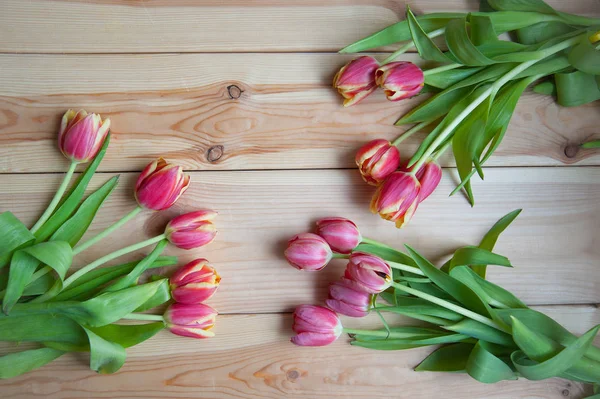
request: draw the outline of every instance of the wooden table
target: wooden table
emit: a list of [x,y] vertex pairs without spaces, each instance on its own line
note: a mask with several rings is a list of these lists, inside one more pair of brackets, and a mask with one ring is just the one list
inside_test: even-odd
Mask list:
[[[214,0],[83,1],[1,0],[0,13],[0,211],[11,210],[26,223],[32,223],[50,199],[68,165],[55,146],[59,118],[67,108],[82,108],[111,117],[113,140],[92,189],[118,171],[122,180],[88,234],[95,234],[135,206],[131,188],[139,170],[158,155],[183,165],[192,174],[192,186],[172,210],[160,214],[144,213],[98,247],[84,253],[75,260],[80,265],[113,250],[153,235],[171,215],[206,206],[220,211],[218,239],[208,247],[188,252],[169,250],[185,261],[202,255],[215,263],[223,279],[219,292],[209,303],[221,312],[214,340],[190,340],[164,332],[129,351],[126,365],[115,375],[98,375],[89,370],[86,355],[68,355],[39,370],[0,383],[0,398],[140,397],[145,398],[434,398],[579,398],[585,395],[581,385],[558,379],[541,382],[517,381],[485,386],[463,375],[416,373],[411,370],[429,351],[377,352],[349,346],[346,337],[325,348],[299,348],[289,343],[292,309],[300,303],[324,303],[328,284],[340,275],[344,264],[335,262],[319,274],[301,273],[287,266],[282,254],[287,237],[310,228],[318,217],[340,215],[356,220],[365,235],[397,246],[407,242],[434,259],[441,259],[458,246],[477,243],[482,234],[502,215],[518,207],[525,211],[501,238],[496,249],[511,258],[515,269],[491,269],[490,278],[579,334],[600,321],[600,233],[600,151],[577,149],[580,142],[600,138],[598,103],[570,109],[558,107],[551,98],[527,92],[520,101],[503,144],[490,161],[484,184],[475,179],[476,206],[472,210],[462,196],[447,197],[456,181],[453,169],[446,169],[441,186],[420,209],[408,228],[400,230],[368,213],[371,188],[362,183],[353,165],[353,154],[361,144],[376,137],[395,137],[400,131],[392,123],[421,99],[390,104],[380,94],[346,110],[330,85],[335,70],[353,57],[335,54],[338,49],[403,17],[404,1],[303,1],[267,0],[222,2]],[[410,1],[417,12],[475,10],[477,1]],[[599,16],[598,0],[551,1],[552,5],[564,11]],[[343,320],[350,326],[380,326],[377,317]],[[412,153],[422,136],[412,138],[402,149],[403,157]],[[453,165],[449,156],[443,165]]]

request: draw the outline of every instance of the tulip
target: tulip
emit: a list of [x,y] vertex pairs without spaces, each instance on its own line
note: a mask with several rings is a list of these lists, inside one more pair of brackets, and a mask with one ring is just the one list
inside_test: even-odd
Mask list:
[[397,148],[388,141],[383,139],[377,139],[371,141],[360,148],[356,155],[355,160],[364,181],[372,185],[376,186],[397,169],[400,163],[400,154]]
[[177,200],[187,189],[189,185],[190,179],[189,175],[184,175],[182,167],[166,162],[163,158],[159,158],[146,166],[138,178],[135,188],[135,196],[138,203],[141,207],[157,211],[166,209],[172,206]]
[[81,110],[76,113],[70,109],[63,116],[59,132],[58,140],[60,150],[67,158],[76,163],[84,163],[94,158],[102,146],[109,131],[110,123],[110,119],[102,120],[99,114],[88,114],[85,110]]
[[317,271],[323,269],[329,262],[333,256],[332,250],[326,240],[316,234],[308,233],[303,233],[295,236],[288,242],[288,246],[284,253],[285,257],[291,265],[300,270],[311,271]]
[[364,291],[363,286],[356,282],[346,278],[342,278],[340,281],[332,283],[329,288],[329,297],[326,301],[327,306],[336,312],[347,316],[356,317],[363,317],[367,315],[371,306],[372,296],[370,293]]
[[442,171],[441,167],[437,162],[433,160],[429,160],[417,171],[415,175],[418,180],[420,184],[419,197],[419,203],[423,201],[436,189],[438,185],[441,180],[442,175]]
[[349,261],[345,273],[345,277],[357,283],[356,287],[360,287],[364,292],[372,294],[378,294],[390,287],[392,280],[392,271],[390,266],[382,259],[372,254],[361,252],[355,252],[350,255]]
[[216,270],[210,265],[206,259],[197,259],[188,263],[176,271],[169,280],[170,284],[172,297],[176,302],[188,304],[198,304],[208,299],[214,294],[218,287],[221,279]]
[[177,335],[195,338],[208,338],[216,335],[210,330],[214,326],[216,318],[218,314],[216,310],[207,305],[201,304],[189,305],[191,304],[174,303],[168,308],[163,317],[167,327],[171,332]]
[[329,344],[336,340],[343,332],[343,328],[341,322],[335,312],[324,307],[308,305],[300,305],[295,310],[293,316],[293,329],[297,335],[291,338],[291,342],[300,346],[324,346]]
[[330,217],[317,221],[317,234],[325,240],[333,251],[340,253],[347,254],[357,247],[362,242],[362,237],[355,223],[347,219],[338,217]]
[[171,243],[179,248],[188,250],[203,246],[213,241],[217,233],[216,227],[211,221],[217,216],[217,212],[210,210],[200,210],[193,212],[187,213],[176,217],[167,224],[165,231],[165,236]]
[[419,180],[411,173],[399,171],[391,174],[377,189],[372,199],[370,207],[373,213],[377,213],[384,219],[396,222],[396,227],[400,228],[407,224],[416,210],[418,205],[420,186]]
[[376,81],[377,85],[383,88],[388,100],[397,101],[417,95],[424,86],[424,75],[422,70],[414,64],[409,62],[391,62],[378,68],[376,72]]
[[367,56],[363,56],[353,60],[341,68],[335,76],[333,81],[333,85],[344,98],[344,106],[350,106],[356,104],[366,97],[376,89],[375,72],[380,65],[374,58]]

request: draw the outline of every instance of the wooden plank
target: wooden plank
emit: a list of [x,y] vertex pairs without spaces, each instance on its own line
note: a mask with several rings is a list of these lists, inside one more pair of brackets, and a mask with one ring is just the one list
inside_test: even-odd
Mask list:
[[[26,2],[18,0],[5,0],[0,3],[0,52],[86,53],[161,52],[210,52],[335,51],[357,40],[404,18],[406,1],[339,0],[326,2],[311,0],[293,4],[284,0],[230,1],[224,3],[217,0],[172,0],[126,1],[104,0],[89,1],[65,0],[34,0]],[[414,11],[419,13],[432,12],[477,10],[479,2],[475,0],[456,0],[444,2],[430,1],[410,2]],[[580,0],[573,2],[550,0],[550,4],[562,11],[590,15],[600,15],[600,9],[596,0]]]
[[[515,269],[490,268],[490,279],[513,292],[529,304],[573,304],[600,303],[600,275],[598,271],[600,224],[600,167],[574,168],[495,168],[488,171],[485,182],[475,181],[474,188],[477,205],[472,210],[462,196],[446,197],[454,186],[452,174],[446,173],[437,191],[420,207],[407,229],[398,230],[389,222],[369,213],[368,206],[373,189],[363,183],[355,171],[193,172],[191,187],[172,210],[158,213],[143,213],[125,228],[76,258],[76,265],[82,265],[117,249],[161,233],[164,225],[172,215],[205,207],[219,211],[217,240],[209,246],[193,251],[168,250],[181,256],[181,264],[196,257],[206,257],[215,264],[223,278],[223,283],[212,303],[223,313],[278,312],[289,311],[300,302],[325,300],[329,282],[336,281],[343,272],[344,262],[337,260],[319,273],[302,273],[287,265],[283,255],[287,240],[295,234],[310,230],[317,218],[336,215],[348,217],[359,225],[364,235],[398,247],[408,243],[439,264],[458,247],[477,244],[487,230],[503,215],[517,208],[525,210],[499,241],[496,250],[511,259]],[[40,214],[61,179],[57,174],[20,176],[0,174],[0,211],[10,210],[29,225]],[[132,191],[136,174],[122,174],[120,184],[99,214],[89,234],[95,234],[135,207]],[[109,178],[109,174],[99,174],[93,180],[94,187]]]
[[[168,398],[299,398],[407,398],[424,399],[438,396],[442,389],[445,398],[510,399],[522,398],[559,399],[566,397],[580,398],[591,394],[590,387],[560,379],[553,379],[535,382],[522,379],[494,384],[480,384],[466,375],[435,373],[418,373],[411,370],[432,350],[425,348],[399,352],[373,351],[348,345],[346,336],[329,346],[318,348],[295,347],[289,342],[291,319],[289,314],[219,316],[215,327],[216,337],[209,340],[195,341],[163,332],[136,347],[128,349],[128,361],[118,373],[111,375],[96,375],[87,368],[88,357],[84,354],[66,355],[51,364],[22,376],[0,382],[3,399],[44,397],[49,399],[78,397],[101,398]],[[597,308],[584,306],[556,306],[537,308],[560,322],[575,333],[580,334],[600,321],[600,313]],[[380,324],[375,316],[364,319],[344,319],[344,325],[357,328],[377,328]]]
[[[355,150],[369,140],[381,137],[393,138],[405,129],[393,126],[396,119],[421,101],[423,97],[399,103],[388,102],[379,91],[358,106],[343,109],[340,96],[330,87],[334,71],[353,57],[331,54],[189,54],[185,55],[110,55],[100,56],[0,55],[0,173],[63,171],[63,159],[57,155],[55,140],[60,117],[67,108],[85,108],[111,117],[114,139],[101,170],[136,171],[160,154],[192,170],[210,169],[352,168]],[[558,107],[552,98],[530,93],[521,99],[503,143],[489,162],[489,166],[600,164],[600,152],[593,150],[578,150],[578,143],[599,138],[600,115],[594,111],[595,104],[574,108]],[[407,158],[424,136],[415,136],[402,145],[402,154]],[[449,156],[442,160],[445,165],[452,165]],[[416,61],[416,55],[407,55],[406,59]]]

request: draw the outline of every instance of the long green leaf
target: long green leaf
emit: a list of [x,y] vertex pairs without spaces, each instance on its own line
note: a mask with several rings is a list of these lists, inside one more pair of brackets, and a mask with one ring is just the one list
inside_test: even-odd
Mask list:
[[13,214],[7,211],[0,214],[0,269],[9,264],[14,251],[30,244],[35,240],[35,237],[23,223]]
[[443,327],[444,329],[469,336],[481,340],[506,346],[515,347],[514,343],[510,334],[508,334],[474,320],[470,319],[464,319],[455,324]]
[[539,43],[552,38],[571,32],[576,29],[573,26],[560,21],[547,21],[531,25],[517,30],[517,37],[520,43],[527,44],[532,44]]
[[574,72],[556,73],[555,78],[558,104],[567,107],[573,107],[589,103],[600,99],[600,77],[589,74],[579,71],[572,71]]
[[363,252],[367,252],[375,255],[385,260],[389,261],[403,264],[416,267],[417,268],[416,264],[412,258],[406,254],[402,252],[392,248],[383,247],[370,244],[360,243],[354,251]]
[[489,304],[496,305],[501,304],[505,307],[514,308],[528,308],[518,298],[508,291],[503,288],[492,283],[482,278],[474,271],[468,267],[464,266],[460,266],[451,270],[450,275],[459,280],[476,292],[481,298]]
[[153,323],[130,325],[109,324],[101,327],[89,328],[93,332],[104,339],[115,343],[125,348],[134,346],[150,338],[166,327],[163,322],[155,322]]
[[425,84],[441,89],[445,89],[481,71],[485,67],[466,67],[464,68],[460,68],[448,70],[433,74],[425,75]]
[[0,358],[0,379],[6,379],[15,377],[35,369],[39,368],[63,355],[65,352],[49,348],[39,348],[5,355]]
[[78,242],[85,233],[91,224],[96,214],[99,209],[118,183],[119,176],[115,176],[109,180],[92,194],[86,198],[76,211],[74,215],[64,222],[53,234],[50,239],[54,241],[67,241],[73,248]]
[[420,298],[410,297],[397,297],[395,306],[385,307],[379,307],[380,310],[403,314],[404,311],[438,317],[455,322],[460,320],[464,317],[457,313],[435,304]]
[[505,380],[516,380],[517,376],[508,365],[489,350],[483,341],[479,341],[475,346],[471,352],[466,367],[466,372],[473,378],[482,383],[494,383]]
[[495,61],[485,56],[472,42],[466,30],[467,24],[466,18],[458,18],[448,22],[445,36],[447,45],[449,50],[459,63],[469,66],[484,66],[494,64]]
[[101,374],[110,374],[119,370],[125,362],[126,357],[126,353],[123,347],[113,342],[108,341],[88,329],[84,328],[85,331],[88,336],[90,345],[90,368],[95,371]]
[[508,258],[490,251],[481,247],[466,246],[456,250],[451,260],[451,266],[454,267],[464,265],[482,264],[491,265],[495,265],[507,267],[513,267]]
[[27,315],[0,318],[0,340],[4,341],[19,342],[38,342],[51,341],[66,342],[74,344],[81,344],[87,342],[87,338],[83,331],[76,322],[64,316],[47,314],[42,314],[33,316]]
[[[409,40],[411,39],[410,29],[406,20],[391,25],[340,50],[340,53],[354,53]],[[444,27],[448,21],[454,18],[466,16],[464,13],[430,13],[417,17],[417,20],[423,29],[428,32]]]
[[3,312],[7,314],[21,296],[35,269],[40,264],[46,264],[55,271],[58,276],[57,281],[61,283],[67,271],[71,265],[73,256],[72,249],[68,243],[61,241],[54,241],[50,242],[45,242],[21,249],[14,254],[9,273],[9,278],[6,293],[2,305]]
[[463,343],[456,343],[443,346],[433,352],[418,365],[414,370],[419,371],[446,372],[465,372],[468,359],[474,346],[473,344]]
[[448,63],[452,62],[435,44],[432,39],[429,38],[408,6],[407,7],[406,16],[411,36],[421,58],[428,60],[444,63]]
[[110,132],[106,138],[102,147],[92,162],[88,166],[82,175],[78,179],[73,186],[71,190],[65,195],[63,200],[51,216],[35,234],[37,242],[46,241],[73,213],[77,208],[93,175],[105,154],[110,141]]

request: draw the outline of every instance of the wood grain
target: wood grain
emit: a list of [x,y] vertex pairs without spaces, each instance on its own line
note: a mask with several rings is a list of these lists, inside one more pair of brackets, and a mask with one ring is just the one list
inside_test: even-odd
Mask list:
[[[600,275],[598,271],[600,224],[600,167],[574,168],[493,168],[488,171],[485,182],[476,182],[474,189],[477,205],[472,210],[461,196],[447,197],[454,184],[452,175],[447,172],[437,191],[420,207],[408,228],[399,231],[367,210],[372,190],[353,171],[193,172],[191,187],[172,210],[158,213],[143,213],[121,231],[76,258],[77,265],[85,264],[104,254],[160,233],[167,220],[175,214],[206,207],[219,211],[217,240],[208,246],[192,251],[167,251],[180,254],[182,263],[200,256],[212,260],[224,280],[212,303],[223,313],[288,312],[297,304],[308,300],[321,301],[326,297],[328,284],[343,274],[343,261],[335,261],[320,273],[302,273],[287,265],[282,255],[288,238],[295,234],[310,230],[315,220],[327,216],[345,216],[357,222],[364,235],[401,248],[404,243],[408,243],[435,261],[442,261],[459,246],[477,244],[487,230],[503,215],[517,208],[524,208],[522,214],[499,241],[496,250],[511,259],[515,269],[490,268],[490,279],[510,290],[529,304],[571,304],[600,303]],[[28,175],[18,179],[11,175],[0,175],[0,211],[9,209],[29,225],[39,215],[59,182],[59,175]],[[135,206],[132,189],[136,174],[121,174],[120,185],[98,214],[90,235],[105,228]],[[99,174],[93,180],[94,187],[109,178],[110,174]]]
[[[175,336],[165,331],[138,346],[128,349],[128,359],[125,365],[116,375],[97,375],[87,368],[88,359],[85,354],[64,356],[51,364],[22,376],[0,383],[3,399],[26,398],[69,398],[78,397],[101,398],[210,398],[219,399],[242,398],[296,398],[300,399],[341,398],[403,398],[426,399],[438,396],[442,388],[444,398],[455,399],[523,399],[528,398],[549,399],[582,398],[591,393],[590,388],[560,378],[536,382],[524,380],[504,382],[491,385],[478,383],[466,375],[429,373],[411,371],[432,349],[426,348],[398,352],[373,351],[348,345],[346,336],[329,346],[318,348],[305,348],[293,346],[289,341],[291,334],[291,316],[287,314],[219,316],[215,329],[216,337],[209,340],[194,340]],[[600,313],[597,308],[585,306],[554,306],[536,308],[554,318],[577,335],[600,322]],[[373,314],[364,319],[343,318],[344,325],[356,328],[381,328],[381,324]],[[409,319],[395,318],[394,324],[411,324]]]
[[[85,53],[200,52],[335,51],[357,40],[404,18],[406,4],[410,3],[414,11],[420,13],[431,12],[477,10],[479,1],[474,0],[454,0],[441,3],[437,1],[351,0],[289,2],[284,0],[221,1],[213,0],[154,0],[134,1],[99,0],[93,1],[65,0],[34,0],[25,2],[18,0],[5,0],[0,3],[0,52]],[[552,0],[550,4],[562,11],[595,15],[600,14],[600,8],[596,0],[582,0],[567,2]]]
[[[190,170],[217,169],[225,170],[260,169],[353,168],[355,150],[369,140],[382,137],[393,139],[406,128],[392,126],[396,119],[421,101],[423,97],[399,103],[388,102],[379,91],[358,106],[345,108],[330,83],[335,70],[353,57],[331,54],[170,54],[159,55],[0,55],[0,173],[43,172],[62,172],[64,162],[56,151],[56,133],[61,115],[68,107],[83,108],[108,116],[112,119],[113,142],[101,170],[120,171],[137,171],[160,154]],[[600,165],[600,151],[577,149],[580,143],[599,138],[600,115],[595,104],[572,108],[559,107],[551,97],[528,93],[521,99],[504,141],[489,162],[489,166],[565,165],[575,163],[587,165]],[[424,136],[417,135],[403,144],[401,153],[407,158]],[[452,165],[451,155],[441,160],[444,165]],[[406,59],[416,61],[416,55],[407,55]]]

